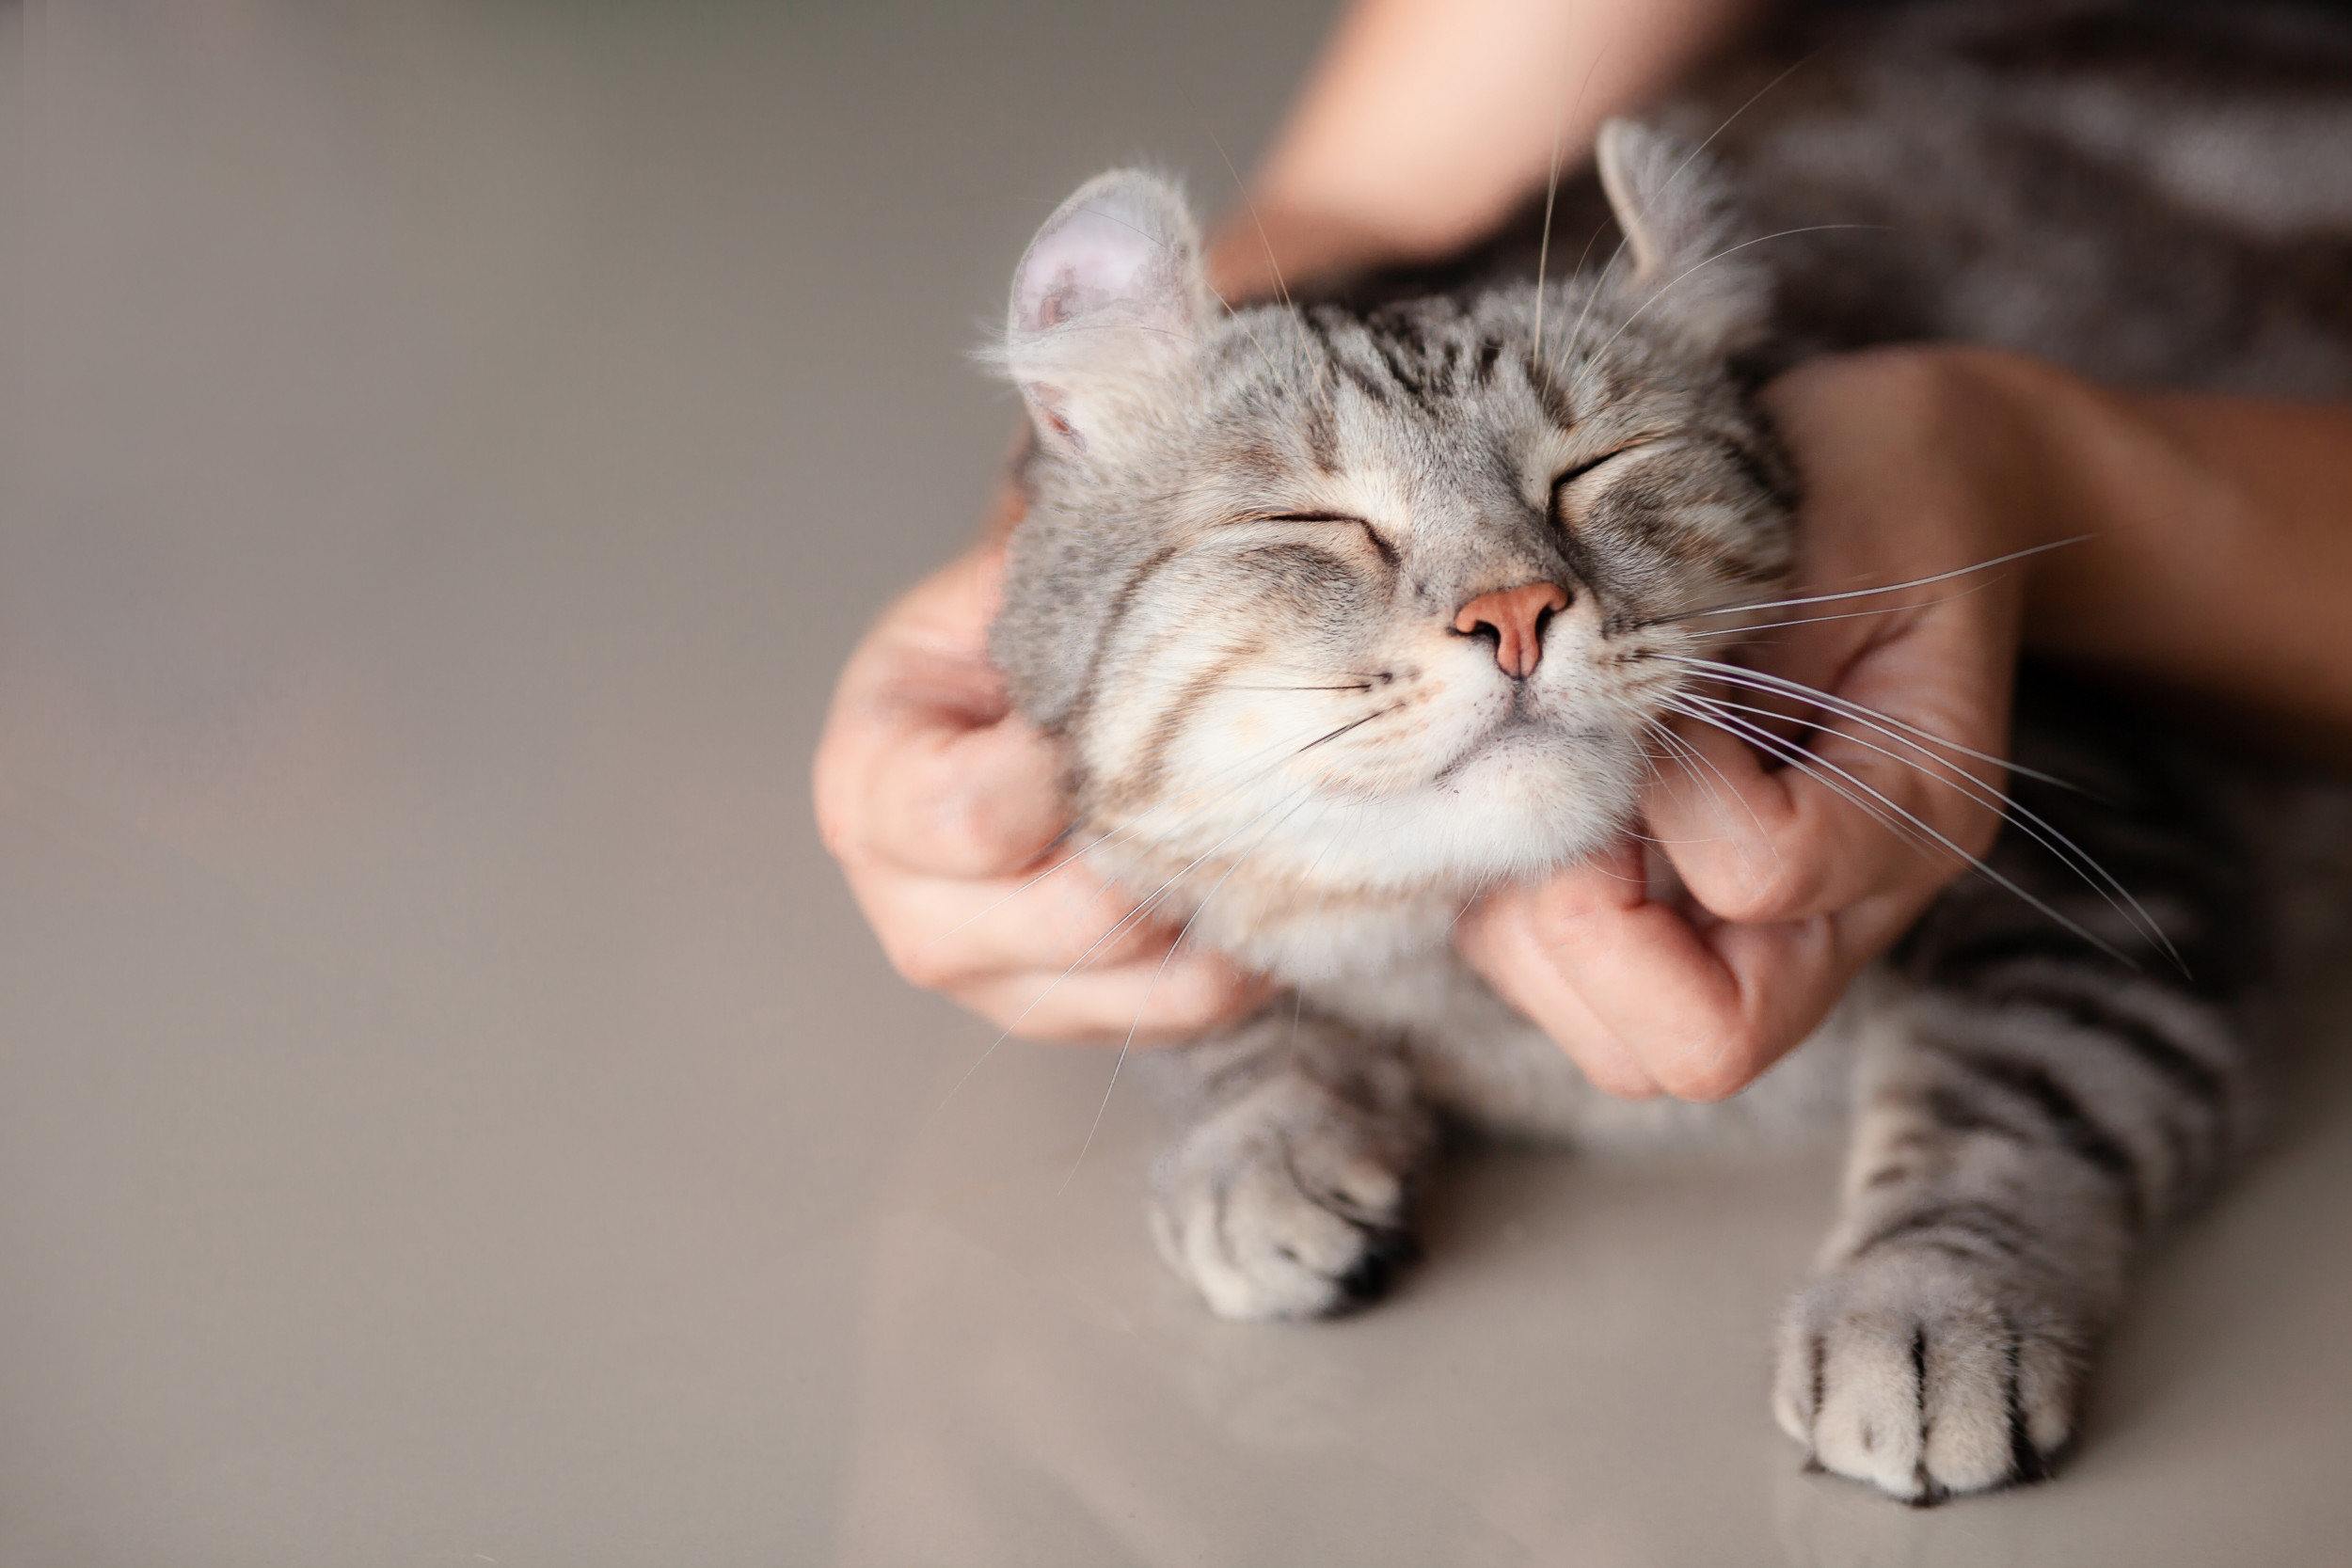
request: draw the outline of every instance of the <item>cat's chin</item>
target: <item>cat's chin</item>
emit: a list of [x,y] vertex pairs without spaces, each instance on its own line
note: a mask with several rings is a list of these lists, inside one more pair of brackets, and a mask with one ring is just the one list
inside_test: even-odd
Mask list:
[[1643,763],[1637,749],[1618,736],[1588,732],[1572,734],[1529,727],[1502,731],[1424,784],[1369,799],[1359,799],[1313,816],[1295,838],[1263,858],[1294,884],[1311,883],[1350,902],[1471,895],[1495,882],[1536,877],[1590,856],[1611,841],[1634,809]]
[[1584,858],[1605,846],[1635,808],[1642,765],[1639,750],[1620,736],[1602,731],[1565,732],[1538,726],[1515,726],[1498,732],[1417,795],[1434,873],[1479,883],[1530,877]]

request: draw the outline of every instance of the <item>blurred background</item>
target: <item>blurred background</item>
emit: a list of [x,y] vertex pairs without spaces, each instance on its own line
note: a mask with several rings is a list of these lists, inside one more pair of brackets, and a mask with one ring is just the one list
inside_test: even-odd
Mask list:
[[[1917,1515],[1798,1470],[1763,1404],[1768,1323],[1826,1216],[1835,1149],[1792,1148],[1747,1164],[1606,1167],[1509,1152],[1470,1159],[1435,1200],[1431,1261],[1388,1308],[1329,1328],[1212,1323],[1148,1256],[1136,1199],[1152,1118],[1122,1085],[1081,1166],[1108,1058],[1011,1045],[980,1061],[991,1031],[893,979],[813,835],[806,765],[838,661],[878,608],[973,529],[1016,411],[971,361],[1030,230],[1089,173],[1138,158],[1184,172],[1205,207],[1229,197],[1312,53],[1323,3],[189,3],[0,8],[0,265],[8,293],[0,595],[0,1561],[10,1565],[598,1563],[2312,1562],[2352,1529],[2352,1375],[2340,1330],[2352,1288],[2352,1049],[2322,1050],[2295,1084],[2278,1153],[2163,1256],[2115,1349],[2083,1458],[2060,1486]],[[2344,1048],[2344,1002],[2320,989],[2305,1032]]]

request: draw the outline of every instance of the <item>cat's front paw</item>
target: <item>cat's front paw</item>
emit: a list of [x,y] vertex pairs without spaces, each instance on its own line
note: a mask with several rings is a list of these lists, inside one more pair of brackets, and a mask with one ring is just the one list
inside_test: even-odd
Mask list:
[[1192,1128],[1158,1166],[1149,1213],[1153,1239],[1169,1265],[1193,1284],[1218,1316],[1242,1320],[1322,1316],[1375,1299],[1416,1249],[1404,1221],[1408,1180],[1430,1138],[1424,1116],[1416,1108],[1370,1109],[1302,1077],[1286,1076],[1262,1085]]
[[1780,1426],[1808,1447],[1811,1462],[1917,1505],[2041,1478],[2074,1433],[2090,1336],[2075,1315],[2054,1303],[2047,1287],[1941,1249],[1887,1247],[1836,1266],[1818,1276],[1792,1301],[1782,1324],[1772,1404]]

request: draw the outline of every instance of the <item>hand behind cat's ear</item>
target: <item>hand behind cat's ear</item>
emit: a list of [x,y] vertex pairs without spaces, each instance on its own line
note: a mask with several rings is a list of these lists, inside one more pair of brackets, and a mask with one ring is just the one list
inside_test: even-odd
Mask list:
[[1001,361],[1021,389],[1042,440],[1062,451],[1085,452],[1138,417],[1149,420],[1148,401],[1167,395],[1167,381],[1190,356],[1195,331],[1208,312],[1209,293],[1201,266],[1200,230],[1181,192],[1169,182],[1141,171],[1121,169],[1100,175],[1073,195],[1040,230],[1016,271]]
[[1629,273],[1612,285],[1627,306],[1711,357],[1754,345],[1769,325],[1772,280],[1760,259],[1746,255],[1743,243],[1756,237],[1741,230],[1730,188],[1705,154],[1663,132],[1631,120],[1613,119],[1602,124],[1595,143],[1597,172],[1625,239]]

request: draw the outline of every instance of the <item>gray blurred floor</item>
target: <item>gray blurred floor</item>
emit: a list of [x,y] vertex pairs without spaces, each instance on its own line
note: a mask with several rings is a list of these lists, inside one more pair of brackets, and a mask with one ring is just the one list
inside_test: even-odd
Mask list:
[[1329,1327],[1238,1328],[1208,1322],[1148,1258],[1134,1201],[1150,1117],[1124,1090],[1065,1188],[1110,1068],[1103,1056],[1006,1047],[934,1117],[989,1032],[892,980],[811,834],[805,761],[836,661],[874,608],[969,528],[1012,413],[965,359],[1031,227],[1087,172],[1143,153],[1225,183],[1209,131],[1246,160],[1314,41],[1321,7],[221,4],[0,11],[18,67],[0,78],[8,405],[0,594],[0,1565],[957,1563],[2311,1563],[2339,1558],[2351,1523],[2352,1006],[2322,997],[2279,1153],[2161,1258],[2110,1358],[2085,1452],[2057,1487],[1915,1514],[1798,1470],[1763,1410],[1764,1328],[1826,1212],[1830,1150],[1684,1168],[1484,1156],[1436,1196],[1431,1259],[1390,1307]]

